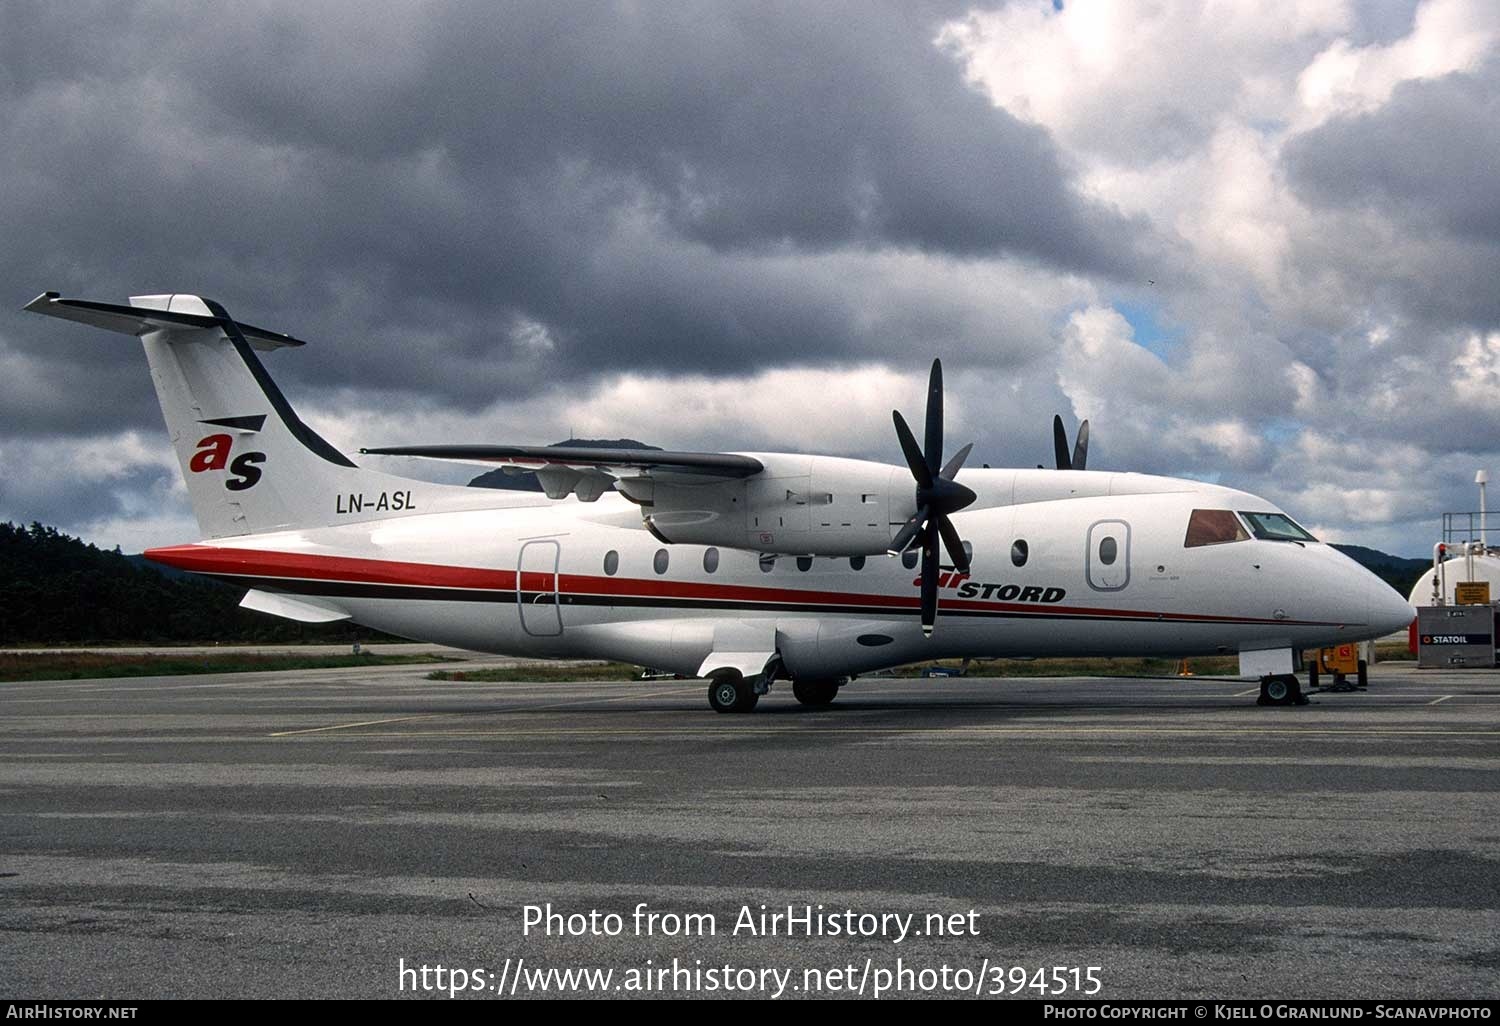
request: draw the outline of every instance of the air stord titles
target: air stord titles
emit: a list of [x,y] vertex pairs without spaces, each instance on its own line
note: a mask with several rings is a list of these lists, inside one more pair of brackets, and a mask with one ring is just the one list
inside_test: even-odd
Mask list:
[[[956,597],[963,598],[1009,602],[1048,603],[1062,602],[1066,595],[1065,588],[972,581],[969,574],[956,572],[949,568],[938,577],[938,588],[956,590]],[[922,579],[918,577],[913,580],[913,585],[920,588]]]

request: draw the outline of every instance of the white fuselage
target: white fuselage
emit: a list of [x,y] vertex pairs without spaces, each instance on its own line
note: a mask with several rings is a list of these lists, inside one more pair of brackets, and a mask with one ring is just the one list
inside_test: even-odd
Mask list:
[[495,653],[611,659],[696,674],[739,625],[772,639],[786,673],[803,678],[845,676],[923,659],[966,656],[1141,655],[1179,656],[1308,647],[1373,638],[1405,627],[1411,608],[1382,582],[1334,549],[1317,543],[1254,540],[1185,548],[1184,531],[1192,509],[1270,512],[1275,506],[1247,493],[1191,481],[1098,472],[975,470],[961,476],[981,499],[952,519],[972,551],[971,572],[943,574],[936,632],[925,639],[919,627],[917,570],[899,557],[765,556],[745,549],[663,543],[642,528],[640,509],[613,493],[590,503],[497,493],[503,507],[427,513],[422,493],[435,487],[412,481],[410,508],[389,519],[357,519],[332,526],[248,535],[151,551],[152,559],[270,593],[308,599],[366,625],[398,635]]

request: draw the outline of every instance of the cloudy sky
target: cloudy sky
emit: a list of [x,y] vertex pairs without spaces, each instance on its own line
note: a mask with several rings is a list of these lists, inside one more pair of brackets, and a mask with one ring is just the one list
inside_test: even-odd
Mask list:
[[128,339],[17,312],[41,290],[116,302],[133,293],[194,292],[216,298],[241,318],[311,340],[267,362],[305,418],[340,447],[425,442],[549,442],[570,436],[631,436],[671,448],[800,450],[899,460],[888,411],[918,415],[930,358],[946,362],[950,442],[977,441],[974,464],[1050,465],[1050,416],[1092,419],[1091,467],[1190,476],[1240,486],[1279,502],[1325,537],[1417,556],[1429,550],[1441,510],[1475,508],[1474,469],[1500,470],[1500,12],[1493,0],[1343,2],[1024,0],[992,6],[939,3],[256,2],[213,6],[121,0],[7,0],[0,54],[0,519],[40,520],[126,551],[197,537],[138,347]]

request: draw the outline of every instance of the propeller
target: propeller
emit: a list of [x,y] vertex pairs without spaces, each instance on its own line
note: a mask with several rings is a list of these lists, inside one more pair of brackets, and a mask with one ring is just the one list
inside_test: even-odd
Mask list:
[[927,401],[924,443],[921,447],[899,411],[893,411],[893,421],[902,450],[916,483],[916,512],[901,528],[891,543],[888,554],[894,556],[903,552],[921,536],[921,622],[924,636],[932,636],[936,617],[940,542],[959,572],[968,573],[969,562],[960,537],[949,518],[951,514],[973,503],[977,497],[974,492],[952,480],[973,448],[972,443],[961,447],[946,464],[942,463],[943,435],[943,391],[941,361],[935,359],[932,364]]
[[1081,423],[1075,445],[1070,458],[1068,450],[1066,432],[1060,415],[1055,415],[1053,423],[1054,446],[1057,470],[1085,470],[1089,436],[1089,423],[1086,419]]

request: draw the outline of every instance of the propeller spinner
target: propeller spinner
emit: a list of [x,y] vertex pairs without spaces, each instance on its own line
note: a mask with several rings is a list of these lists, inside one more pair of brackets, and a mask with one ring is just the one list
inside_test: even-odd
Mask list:
[[921,622],[924,635],[932,635],[936,617],[940,542],[959,572],[966,573],[970,565],[962,541],[948,516],[974,502],[977,497],[974,492],[953,480],[972,448],[972,443],[961,448],[946,464],[942,463],[943,433],[943,392],[941,362],[935,358],[932,366],[927,401],[924,446],[920,446],[899,411],[893,411],[893,420],[899,441],[916,483],[916,513],[905,523],[892,541],[888,554],[895,556],[904,551],[920,536],[922,545],[921,566]]
[[1078,435],[1070,458],[1066,432],[1060,415],[1054,415],[1053,428],[1056,467],[1060,470],[1085,470],[1089,436],[1089,422],[1085,419],[1080,425]]

